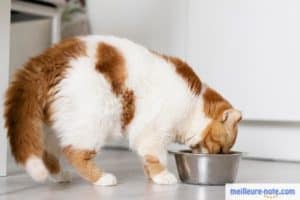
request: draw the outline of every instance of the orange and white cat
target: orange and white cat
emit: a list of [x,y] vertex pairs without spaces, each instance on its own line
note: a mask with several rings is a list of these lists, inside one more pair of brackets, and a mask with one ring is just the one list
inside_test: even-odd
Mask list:
[[176,178],[166,167],[167,145],[172,142],[177,142],[185,144],[196,150],[208,153],[227,153],[234,143],[237,135],[237,124],[241,118],[241,113],[233,108],[222,96],[202,82],[190,67],[180,59],[157,54],[126,39],[109,36],[85,36],[71,39],[61,42],[28,62],[16,74],[7,91],[5,105],[5,117],[11,149],[16,161],[23,166],[34,180],[43,181],[49,176],[60,182],[69,181],[69,175],[61,169],[59,158],[62,154],[82,177],[96,185],[113,185],[117,183],[116,177],[112,174],[106,172],[96,166],[93,159],[108,137],[115,136],[125,136],[129,138],[130,147],[141,157],[146,173],[156,184],[176,184]]

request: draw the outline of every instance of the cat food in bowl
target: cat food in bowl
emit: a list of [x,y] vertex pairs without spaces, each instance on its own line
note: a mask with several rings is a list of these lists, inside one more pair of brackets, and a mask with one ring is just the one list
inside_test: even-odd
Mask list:
[[172,152],[175,156],[176,163],[179,176],[182,182],[192,184],[217,185],[223,185],[227,183],[231,183],[235,181],[237,174],[240,160],[241,156],[241,152],[231,152],[227,154],[201,154],[193,153],[188,150],[183,150],[185,151]]

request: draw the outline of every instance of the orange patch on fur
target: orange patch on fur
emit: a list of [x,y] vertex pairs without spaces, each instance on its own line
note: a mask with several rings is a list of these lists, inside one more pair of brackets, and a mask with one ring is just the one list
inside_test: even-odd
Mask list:
[[157,157],[150,155],[145,155],[144,157],[145,163],[144,168],[146,175],[147,175],[152,178],[153,177],[158,174],[165,170],[165,166],[163,166],[157,158]]
[[201,93],[202,84],[198,76],[197,75],[189,65],[185,62],[178,58],[170,56],[162,55],[154,52],[154,54],[159,56],[166,60],[166,61],[171,63],[173,64],[175,68],[177,73],[186,81],[191,91],[198,95]]
[[207,117],[209,117],[216,120],[218,119],[221,120],[222,115],[225,110],[232,108],[231,104],[227,101],[219,94],[214,90],[210,88],[206,88],[206,89],[203,95],[204,103],[204,111]]
[[119,51],[114,47],[108,44],[104,43],[100,43],[97,50],[97,58],[96,69],[103,74],[106,78],[111,84],[112,90],[116,96],[120,96],[121,101],[122,105],[122,112],[121,116],[122,124],[123,131],[129,123],[130,123],[134,116],[135,108],[135,103],[134,92],[125,87],[125,81],[127,76],[125,66],[125,61],[123,57]]
[[17,162],[24,163],[30,155],[35,155],[41,158],[43,153],[42,128],[42,122],[49,123],[51,122],[51,104],[57,91],[55,86],[62,80],[64,73],[68,67],[68,63],[70,59],[78,57],[85,54],[85,45],[77,39],[71,39],[64,41],[47,50],[42,54],[33,58],[28,62],[17,72],[6,93],[5,106],[5,125],[8,130],[8,135],[12,152]]
[[45,164],[48,170],[51,174],[58,174],[60,171],[60,167],[59,160],[53,155],[46,151],[44,151],[43,157],[43,161]]
[[125,62],[123,57],[122,56],[115,47],[105,43],[100,43],[97,50],[98,55],[97,56],[98,59],[96,64],[96,68],[99,72],[103,73],[106,78],[110,81],[112,88],[113,92],[117,95],[119,95],[122,93],[124,85],[126,78]]
[[93,160],[96,154],[96,152],[95,151],[85,150],[75,149],[70,146],[66,146],[68,147],[63,148],[63,152],[68,161],[79,173],[83,178],[91,182],[95,182],[102,176],[102,172],[96,165]]
[[135,110],[135,101],[134,92],[131,90],[127,90],[122,93],[122,110],[123,110],[121,119],[122,121],[122,127],[124,130],[129,123],[130,123],[134,116]]

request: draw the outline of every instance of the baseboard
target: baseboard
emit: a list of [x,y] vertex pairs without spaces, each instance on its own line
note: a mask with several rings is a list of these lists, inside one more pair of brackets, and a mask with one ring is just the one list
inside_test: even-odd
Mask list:
[[279,122],[257,121],[244,121],[241,125],[239,130],[239,134],[235,145],[233,149],[235,150],[244,152],[244,157],[258,158],[265,159],[271,159],[289,161],[300,161],[300,122]]

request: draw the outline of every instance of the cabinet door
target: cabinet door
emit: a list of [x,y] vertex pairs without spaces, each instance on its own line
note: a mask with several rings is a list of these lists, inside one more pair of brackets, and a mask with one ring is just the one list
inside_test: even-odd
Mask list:
[[223,93],[234,105],[242,110],[246,119],[255,120],[281,120],[300,121],[300,77],[300,28],[299,24],[300,14],[300,1],[292,0],[190,0],[188,10],[189,15],[188,20],[189,25],[187,46],[189,62],[197,69],[203,80]]

